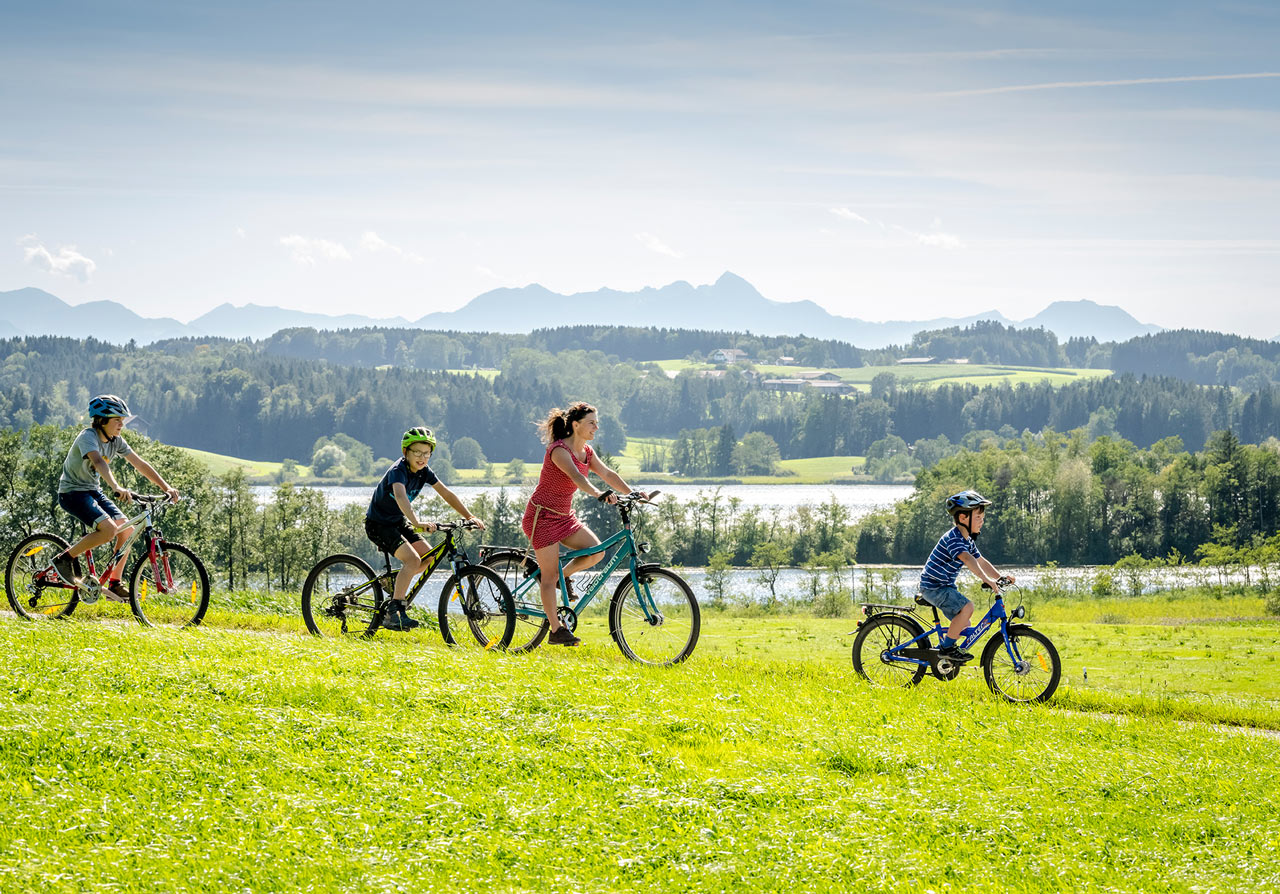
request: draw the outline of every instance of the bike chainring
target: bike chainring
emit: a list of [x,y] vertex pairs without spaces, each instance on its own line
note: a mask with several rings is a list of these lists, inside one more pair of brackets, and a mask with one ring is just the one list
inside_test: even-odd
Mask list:
[[566,606],[559,606],[557,610],[557,614],[561,624],[572,633],[575,632],[578,624],[578,617],[574,610]]

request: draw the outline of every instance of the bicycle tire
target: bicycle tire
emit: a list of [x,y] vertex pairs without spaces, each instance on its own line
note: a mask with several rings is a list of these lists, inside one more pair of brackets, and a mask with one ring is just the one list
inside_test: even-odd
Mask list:
[[909,642],[924,633],[923,627],[917,622],[906,616],[894,613],[885,613],[871,617],[860,627],[852,648],[852,660],[855,671],[873,685],[895,688],[909,688],[919,684],[928,670],[927,666],[909,662],[887,661],[881,656],[889,649]]
[[176,625],[180,627],[191,627],[200,625],[209,605],[210,585],[208,574],[202,562],[193,550],[180,543],[161,541],[157,543],[155,563],[149,554],[140,555],[130,573],[130,603],[135,618],[145,626]]
[[[38,532],[30,535],[19,542],[8,558],[4,578],[7,598],[15,614],[28,620],[49,620],[68,618],[79,603],[78,590],[58,584],[47,585],[43,582],[53,571],[51,561],[53,556],[67,548],[68,543],[56,534]],[[78,557],[72,561],[77,576],[82,572]]]
[[696,646],[700,633],[700,609],[696,597],[687,582],[673,571],[653,565],[642,565],[637,570],[637,577],[660,614],[652,618],[642,606],[636,591],[636,581],[629,572],[619,584],[610,603],[609,619],[611,636],[624,655],[634,662],[658,666],[671,666],[687,660]]
[[467,565],[449,577],[441,591],[438,614],[439,628],[445,643],[459,649],[469,648],[504,651],[510,643],[515,627],[516,613],[509,589],[495,572],[483,566]]
[[338,638],[357,635],[368,635],[371,622],[380,618],[385,594],[377,576],[370,565],[358,556],[346,554],[337,554],[326,557],[312,567],[304,583],[301,596],[302,615],[309,632],[314,636],[324,638]]
[[[516,627],[506,652],[513,654],[520,654],[533,651],[543,642],[549,631],[549,623],[545,617],[529,613],[527,609],[532,608],[542,613],[541,601],[534,603],[513,597],[516,613]],[[497,573],[513,595],[526,577],[537,570],[537,565],[533,558],[523,551],[513,549],[493,551],[481,564]],[[529,590],[526,596],[538,599],[538,587]]]
[[1061,680],[1061,662],[1055,646],[1045,634],[1027,625],[1010,625],[1007,629],[1009,637],[1024,666],[1020,668],[1011,658],[1005,646],[1005,633],[1000,633],[992,637],[985,648],[981,660],[984,677],[991,691],[1008,701],[1018,703],[1043,703],[1053,696]]

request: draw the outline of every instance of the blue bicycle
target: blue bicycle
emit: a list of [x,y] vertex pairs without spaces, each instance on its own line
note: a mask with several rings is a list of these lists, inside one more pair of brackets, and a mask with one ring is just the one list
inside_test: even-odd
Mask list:
[[[855,670],[873,684],[904,688],[918,685],[928,671],[943,682],[957,678],[964,664],[941,655],[932,641],[947,631],[935,608],[917,595],[913,606],[863,603],[864,620],[858,623],[851,656]],[[1025,609],[1021,604],[1007,613],[1000,588],[1021,589],[1001,577],[993,606],[976,626],[965,628],[959,647],[965,652],[999,621],[999,633],[986,644],[979,662],[990,690],[1010,702],[1045,702],[1053,695],[1061,679],[1061,664],[1057,650],[1046,635],[1027,624],[1010,622],[1025,618]],[[932,609],[933,627],[927,631],[916,611],[924,605]]]
[[[700,610],[696,597],[687,582],[675,572],[652,563],[643,563],[637,558],[647,552],[648,544],[635,542],[630,517],[642,505],[648,503],[655,493],[620,495],[616,504],[622,520],[622,530],[594,547],[562,553],[560,558],[558,618],[571,631],[576,630],[582,613],[607,584],[614,571],[626,569],[610,600],[608,616],[611,636],[625,657],[640,663],[664,666],[681,663],[692,654],[700,633]],[[539,596],[540,570],[529,551],[507,547],[480,546],[481,565],[496,572],[511,591],[516,611],[516,632],[507,649],[508,653],[528,652],[540,646],[550,627]],[[563,572],[564,565],[576,557],[606,552],[616,546],[618,551],[597,574],[584,573],[585,587],[580,596],[570,602]]]

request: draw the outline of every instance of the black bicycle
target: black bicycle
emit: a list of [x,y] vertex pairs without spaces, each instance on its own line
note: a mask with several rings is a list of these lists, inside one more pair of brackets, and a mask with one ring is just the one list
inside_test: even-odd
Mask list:
[[[406,599],[408,616],[423,630],[439,630],[445,642],[451,646],[504,650],[509,644],[515,628],[516,615],[510,591],[496,573],[473,563],[456,538],[460,531],[478,527],[472,520],[453,523],[438,523],[435,528],[446,535],[425,557],[425,567],[410,587]],[[337,554],[323,559],[310,572],[302,589],[302,613],[309,632],[318,637],[373,636],[382,625],[398,571],[391,568],[390,555],[384,552],[385,570],[379,575],[366,561],[355,555]],[[441,591],[436,619],[416,599],[433,573],[445,561],[453,571]]]

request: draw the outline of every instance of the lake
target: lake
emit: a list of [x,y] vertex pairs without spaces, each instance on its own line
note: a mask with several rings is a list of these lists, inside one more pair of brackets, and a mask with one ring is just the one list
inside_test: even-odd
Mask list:
[[[741,499],[742,505],[787,510],[806,503],[816,505],[835,498],[850,511],[853,522],[876,510],[888,508],[911,495],[913,487],[909,485],[856,484],[852,485],[785,485],[727,485],[718,487],[723,497]],[[373,487],[352,487],[322,486],[315,489],[323,494],[329,508],[338,509],[353,504],[367,504],[373,492]],[[677,484],[661,486],[661,493],[684,502],[693,499],[700,493],[716,490],[717,486]],[[496,495],[501,488],[497,486],[458,486],[450,488],[467,504],[481,494]],[[256,486],[251,488],[260,503],[269,502],[273,488],[269,486]],[[438,499],[434,492],[425,489],[418,502],[428,506],[431,499]],[[517,497],[520,489],[507,487],[510,497]]]

